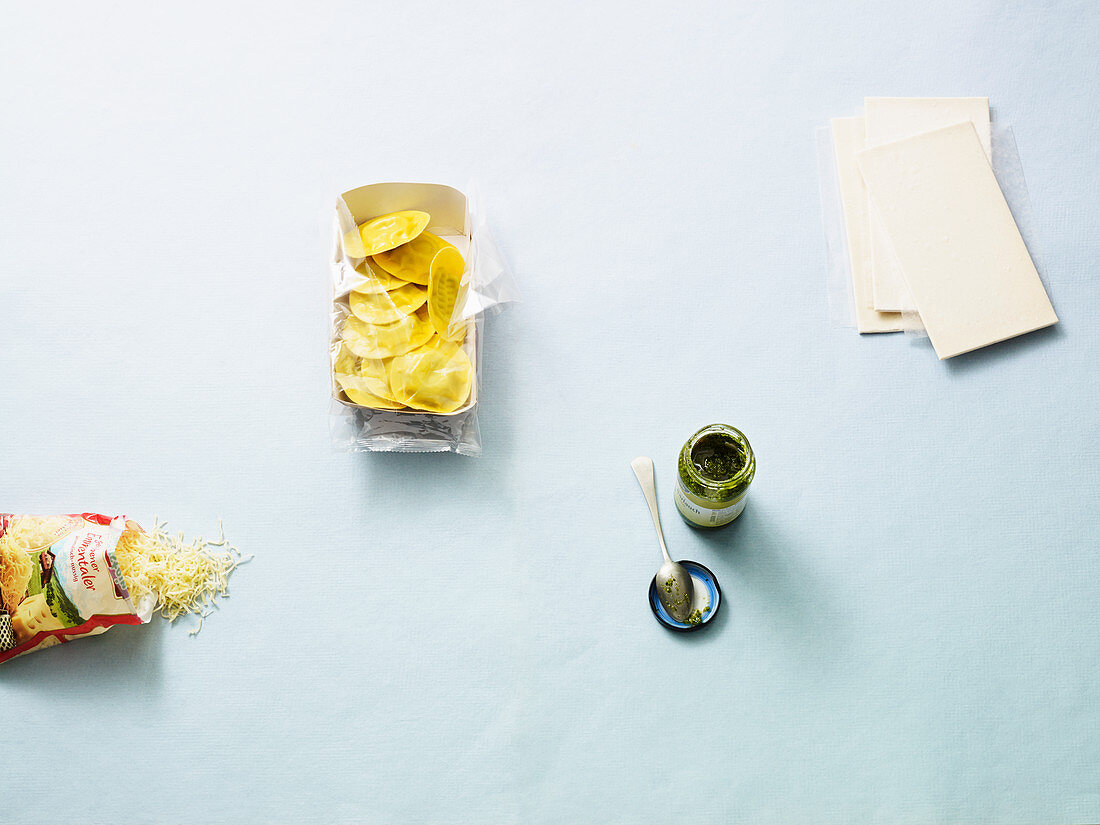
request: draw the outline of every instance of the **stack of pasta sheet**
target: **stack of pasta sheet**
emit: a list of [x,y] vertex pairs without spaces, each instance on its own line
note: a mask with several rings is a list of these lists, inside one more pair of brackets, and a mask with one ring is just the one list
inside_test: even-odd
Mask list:
[[831,127],[847,242],[857,327],[861,333],[889,332],[923,326],[941,360],[1057,323],[1057,317],[992,169],[990,116],[988,98],[864,98],[864,116],[833,119]]

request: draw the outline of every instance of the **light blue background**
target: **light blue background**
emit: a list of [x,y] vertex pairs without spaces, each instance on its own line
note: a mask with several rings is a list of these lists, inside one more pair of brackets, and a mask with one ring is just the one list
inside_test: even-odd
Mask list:
[[[0,509],[22,512],[98,511],[165,518],[188,534],[226,532],[255,560],[234,577],[232,597],[196,638],[160,621],[21,659],[0,669],[0,818],[13,823],[334,822],[531,823],[672,821],[686,799],[689,823],[1079,823],[1100,821],[1100,504],[1098,152],[1100,9],[1095,2],[858,3],[11,3],[0,14]],[[900,336],[862,337],[829,324],[813,130],[831,116],[854,114],[864,95],[989,95],[996,116],[1014,127],[1060,326],[941,364],[926,341]],[[525,302],[490,323],[485,350],[481,458],[342,454],[329,446],[325,352],[331,207],[337,192],[372,181],[413,179],[463,184],[478,180],[498,240],[519,279]],[[718,420],[747,432],[760,462],[746,515],[730,531],[701,535],[679,522],[671,501],[676,450],[693,430]],[[660,556],[628,461],[652,455],[671,549],[716,571],[726,602],[707,633],[674,636],[655,623],[644,596]]]

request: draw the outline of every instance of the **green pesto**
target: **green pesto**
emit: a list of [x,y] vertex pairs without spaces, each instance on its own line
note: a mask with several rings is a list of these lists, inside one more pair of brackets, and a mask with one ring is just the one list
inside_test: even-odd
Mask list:
[[726,425],[716,424],[703,428],[693,435],[684,446],[679,456],[678,469],[680,479],[686,489],[699,497],[716,502],[731,501],[740,497],[748,488],[755,473],[755,459],[747,438],[738,430]]
[[696,625],[702,622],[711,609],[709,604],[702,610],[696,609],[691,613],[687,619],[688,624]]
[[727,434],[711,433],[700,438],[690,452],[690,460],[698,472],[705,477],[720,482],[726,482],[733,478],[745,465],[746,457],[743,445]]

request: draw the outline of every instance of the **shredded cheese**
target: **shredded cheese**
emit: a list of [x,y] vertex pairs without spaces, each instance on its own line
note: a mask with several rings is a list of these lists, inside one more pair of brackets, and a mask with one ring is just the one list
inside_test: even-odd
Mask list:
[[146,532],[134,522],[129,522],[115,549],[116,560],[134,600],[153,593],[156,598],[156,611],[171,622],[185,615],[199,615],[199,624],[189,635],[196,635],[201,629],[203,620],[217,607],[217,598],[228,596],[228,578],[236,567],[252,558],[243,558],[238,550],[227,542],[219,520],[220,534],[218,541],[210,541],[200,538],[185,543],[182,533],[172,536],[164,531],[165,524],[156,519],[152,532]]

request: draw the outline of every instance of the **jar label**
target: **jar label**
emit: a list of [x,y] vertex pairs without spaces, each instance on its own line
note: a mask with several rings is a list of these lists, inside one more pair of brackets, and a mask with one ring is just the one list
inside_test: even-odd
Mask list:
[[678,510],[685,519],[699,526],[710,527],[722,526],[733,521],[741,514],[745,507],[747,499],[747,490],[742,496],[731,503],[716,504],[702,499],[685,490],[682,485],[678,485],[675,494],[675,500]]

